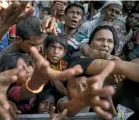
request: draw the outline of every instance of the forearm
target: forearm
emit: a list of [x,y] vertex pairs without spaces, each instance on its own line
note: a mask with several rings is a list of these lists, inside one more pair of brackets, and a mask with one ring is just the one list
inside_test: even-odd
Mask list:
[[24,100],[32,97],[38,93],[34,93],[28,90],[27,87],[28,86],[32,91],[36,91],[36,90],[40,89],[41,86],[45,84],[45,81],[39,79],[36,75],[32,75],[32,77],[30,81],[29,81],[27,85],[26,84],[22,85],[21,90],[21,99]]
[[61,105],[60,109],[61,107],[61,111],[63,111],[65,109],[69,110],[68,111],[67,115],[68,117],[72,117],[77,114],[77,113],[81,111],[81,109],[85,108],[87,105],[88,104],[86,104],[84,99],[87,99],[86,95],[87,96],[85,91],[81,93],[77,96],[77,97],[65,103],[64,102],[63,108]]

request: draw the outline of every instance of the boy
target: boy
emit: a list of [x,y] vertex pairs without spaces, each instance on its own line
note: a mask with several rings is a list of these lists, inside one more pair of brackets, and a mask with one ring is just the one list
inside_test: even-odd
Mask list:
[[[79,94],[85,90],[86,90],[87,86],[87,77],[81,76],[83,77],[75,77],[73,78],[68,80],[67,82],[67,86],[68,96],[65,96],[59,100],[57,104],[59,112],[63,111],[66,107],[67,106],[71,104],[70,108],[71,106],[70,111],[68,108],[68,114],[66,115],[70,116],[74,116],[77,112],[81,111],[79,112],[89,112],[90,107],[85,107],[85,108],[81,110],[75,107],[75,109],[73,104],[72,106],[72,100],[76,99]],[[71,111],[71,109],[74,109],[74,111]],[[82,101],[82,99],[79,100]],[[77,103],[80,104],[80,102]]]
[[[67,64],[66,62],[62,60],[63,56],[65,55],[67,50],[67,46],[68,46],[66,38],[65,39],[64,35],[60,34],[57,34],[57,36],[50,35],[45,39],[44,48],[45,50],[44,51],[46,55],[45,54],[45,58],[50,62],[51,69],[52,68],[56,70],[60,70],[61,71],[67,68]],[[55,80],[54,79],[52,83],[60,93],[65,94],[67,93],[65,88],[62,83],[62,82]]]

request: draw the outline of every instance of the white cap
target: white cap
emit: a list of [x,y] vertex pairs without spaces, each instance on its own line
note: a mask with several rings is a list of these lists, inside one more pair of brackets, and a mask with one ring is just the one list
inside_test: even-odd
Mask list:
[[117,4],[117,5],[121,6],[121,9],[123,7],[122,2],[118,0],[108,0],[110,1],[106,1],[104,5],[102,6],[102,10],[103,9],[109,5],[113,4]]

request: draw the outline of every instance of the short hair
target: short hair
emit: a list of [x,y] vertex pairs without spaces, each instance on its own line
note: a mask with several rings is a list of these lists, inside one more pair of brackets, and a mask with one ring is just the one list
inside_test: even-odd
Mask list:
[[41,20],[38,18],[34,16],[30,16],[24,20],[20,21],[22,22],[17,23],[16,28],[16,35],[23,39],[23,40],[28,39],[29,40],[31,36],[39,36],[43,33],[40,31],[40,26]]
[[68,45],[66,37],[62,34],[58,33],[57,36],[51,34],[46,37],[44,41],[44,49],[47,49],[50,45],[54,43],[58,43],[62,46],[63,46],[65,51],[67,51],[68,47]]
[[71,3],[73,4],[69,4],[66,8],[64,12],[64,14],[67,14],[68,10],[73,7],[77,7],[81,9],[83,13],[83,17],[85,15],[85,11],[83,6],[79,4],[75,3]]
[[45,7],[42,9],[42,13],[43,12],[47,11],[50,16],[50,8],[49,7]]
[[17,62],[19,59],[20,58],[22,58],[27,65],[32,65],[32,61],[31,57],[25,54],[21,53],[13,53],[11,54],[6,54],[1,57],[0,62],[0,71],[3,72],[3,71],[12,69],[16,68]]
[[89,38],[89,43],[87,44],[91,44],[92,41],[94,37],[97,32],[98,31],[104,29],[110,30],[112,32],[114,40],[114,48],[112,52],[112,54],[115,54],[115,48],[117,44],[118,38],[117,34],[113,26],[103,25],[101,26],[99,26],[94,29],[91,34]]

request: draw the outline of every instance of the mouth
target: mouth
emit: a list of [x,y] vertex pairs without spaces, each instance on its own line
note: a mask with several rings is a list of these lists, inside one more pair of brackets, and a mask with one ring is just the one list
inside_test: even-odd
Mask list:
[[108,50],[102,49],[100,49],[101,52],[105,52],[108,53]]
[[71,23],[73,24],[77,24],[77,21],[76,20],[72,20]]

